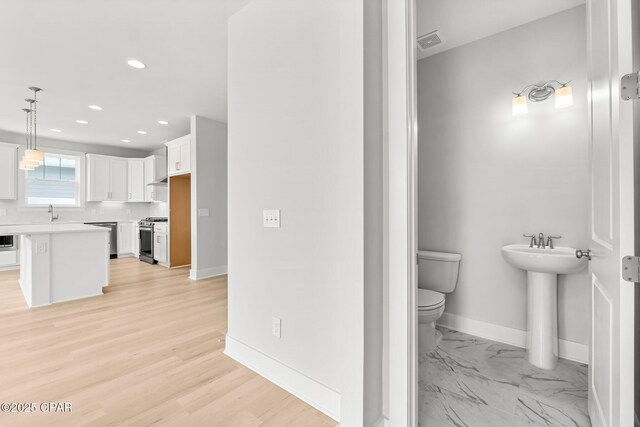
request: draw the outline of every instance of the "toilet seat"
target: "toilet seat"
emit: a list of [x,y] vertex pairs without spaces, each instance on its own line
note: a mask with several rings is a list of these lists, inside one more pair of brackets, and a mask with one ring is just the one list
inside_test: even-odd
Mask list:
[[445,297],[442,293],[425,289],[417,289],[417,303],[419,311],[427,311],[436,310],[440,308],[444,305],[445,301]]

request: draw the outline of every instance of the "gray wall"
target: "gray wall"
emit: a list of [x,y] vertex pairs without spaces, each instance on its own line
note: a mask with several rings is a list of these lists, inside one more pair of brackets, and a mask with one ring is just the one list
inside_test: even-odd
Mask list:
[[[196,278],[227,273],[227,124],[197,116],[192,116],[191,121],[191,188],[192,194],[191,201],[192,255],[191,276]],[[199,209],[209,209],[209,216],[199,216]]]
[[[509,266],[499,251],[503,245],[525,241],[521,233],[544,233],[564,236],[555,244],[580,248],[589,246],[589,190],[587,130],[585,6],[581,6],[422,60],[418,64],[419,150],[419,248],[462,253],[463,258],[457,290],[446,299],[446,312],[472,319],[526,331],[526,273]],[[589,281],[586,270],[578,275],[561,276],[559,284],[559,338],[580,343],[589,343]],[[556,109],[552,100],[529,106],[529,115],[517,117],[511,115],[511,93],[526,85],[553,79],[572,80],[575,106],[565,109]]]

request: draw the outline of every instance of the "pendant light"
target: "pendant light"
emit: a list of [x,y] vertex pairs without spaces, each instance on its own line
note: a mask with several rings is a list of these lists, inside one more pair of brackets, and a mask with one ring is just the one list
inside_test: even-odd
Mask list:
[[37,93],[42,90],[37,87],[28,87],[35,93],[33,99],[26,99],[24,100],[30,103],[30,108],[31,126],[32,132],[30,132],[31,138],[31,144],[28,146],[23,159],[31,162],[32,163],[37,162],[37,165],[41,165],[44,161],[44,153],[37,149]]
[[[27,108],[22,109],[26,114],[26,134],[25,132],[26,138],[26,150],[29,150],[31,145],[31,130],[30,126],[31,120],[30,122],[31,116],[31,109]],[[24,155],[23,156],[19,163],[19,169],[23,170],[30,171],[34,170],[37,166],[37,162],[26,159]]]

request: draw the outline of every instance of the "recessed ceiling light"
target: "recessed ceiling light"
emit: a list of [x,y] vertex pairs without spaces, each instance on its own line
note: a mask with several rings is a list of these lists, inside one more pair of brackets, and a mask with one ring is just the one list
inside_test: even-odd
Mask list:
[[162,125],[167,125],[170,123],[168,122],[163,120],[159,120],[158,123]]
[[131,141],[127,139],[123,139],[120,141],[127,143],[131,142]]
[[58,133],[63,132],[59,129],[51,128],[50,131]]
[[137,133],[143,135],[147,134],[147,132],[145,131],[140,130],[138,131],[137,132]]
[[127,62],[128,64],[129,65],[134,68],[141,69],[145,68],[146,66],[145,64],[138,60],[132,59]]
[[101,111],[103,108],[99,106],[95,105],[89,105],[88,108],[99,111]]
[[76,120],[76,123],[83,124],[88,124],[88,122],[84,120]]

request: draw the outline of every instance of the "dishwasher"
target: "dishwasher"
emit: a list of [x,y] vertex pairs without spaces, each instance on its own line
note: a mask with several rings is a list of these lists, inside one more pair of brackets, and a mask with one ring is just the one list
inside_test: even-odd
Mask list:
[[117,242],[117,222],[89,222],[84,224],[102,227],[110,229],[110,258],[113,259],[117,258],[117,247],[118,249]]

